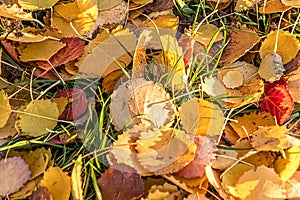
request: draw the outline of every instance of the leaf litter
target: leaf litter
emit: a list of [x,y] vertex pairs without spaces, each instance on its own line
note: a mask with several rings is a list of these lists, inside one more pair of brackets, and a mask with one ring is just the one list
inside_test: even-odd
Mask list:
[[[162,0],[146,1],[142,0],[122,1],[46,1],[21,0],[17,1],[0,1],[0,34],[3,51],[1,58],[1,81],[5,81],[0,92],[0,136],[1,140],[0,169],[2,176],[1,197],[39,199],[77,199],[96,198],[119,199],[282,199],[299,197],[299,132],[293,131],[299,123],[299,46],[297,19],[294,15],[299,2],[286,0],[261,2],[252,0],[191,2]],[[83,148],[87,144],[98,150],[92,153]],[[262,16],[263,26],[254,20],[255,15]],[[282,13],[280,18],[272,13]],[[236,12],[227,15],[231,9]],[[267,17],[271,25],[265,22]]]

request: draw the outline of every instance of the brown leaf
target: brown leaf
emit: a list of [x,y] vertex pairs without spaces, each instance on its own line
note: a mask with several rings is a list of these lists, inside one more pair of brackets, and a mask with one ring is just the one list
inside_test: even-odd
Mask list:
[[52,65],[53,67],[57,67],[70,61],[75,59],[81,55],[83,53],[84,49],[84,41],[81,40],[81,39],[74,37],[70,37],[72,38],[63,38],[61,41],[61,42],[66,44],[66,46],[60,50],[49,59],[49,61],[51,64],[51,65],[46,61],[37,61],[38,66],[43,69],[45,70],[49,70],[52,69]]
[[122,164],[117,164],[110,167],[101,176],[97,181],[99,185],[101,190],[101,194],[104,200],[114,199],[115,200],[121,200],[125,199],[132,200],[137,199],[142,196],[142,195],[144,191],[144,183],[139,174],[137,174],[136,170],[126,165]]
[[52,200],[52,199],[51,195],[46,187],[41,186],[41,187],[38,188],[38,190],[34,191],[29,198],[29,200]]
[[232,63],[242,56],[251,49],[260,41],[260,37],[257,34],[257,33],[249,29],[245,26],[241,26],[240,28],[233,27],[233,28],[228,30],[229,37],[229,41],[226,47],[225,48],[220,61],[224,64],[230,64]]

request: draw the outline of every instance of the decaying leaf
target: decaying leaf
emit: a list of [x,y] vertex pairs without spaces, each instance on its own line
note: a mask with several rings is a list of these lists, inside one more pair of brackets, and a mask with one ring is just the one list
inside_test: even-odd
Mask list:
[[24,160],[19,157],[8,157],[10,158],[5,158],[1,160],[0,161],[0,172],[1,170],[0,177],[0,181],[1,185],[0,190],[0,195],[1,197],[5,197],[17,191],[24,186],[25,183],[29,180],[31,172],[30,171],[27,164],[26,164]]
[[38,34],[31,33],[24,30],[23,30],[21,35],[16,31],[14,31],[9,34],[7,33],[0,36],[1,39],[5,39],[3,38],[6,37],[6,39],[17,42],[25,43],[29,43],[40,42],[50,39],[58,40],[56,39],[58,38],[54,38],[50,36],[46,36]]
[[45,1],[35,0],[18,0],[18,4],[24,9],[32,11],[38,10],[42,10],[50,8],[56,4],[59,0],[49,0]]
[[288,129],[285,127],[276,125],[274,126],[259,127],[257,131],[255,131],[252,135],[252,145],[256,150],[263,151],[278,151],[281,149],[285,149],[290,147],[294,145],[292,144],[294,143],[298,145],[299,143],[296,138],[289,138],[292,136],[287,135]]
[[247,200],[258,199],[266,200],[271,199],[285,199],[286,197],[286,192],[284,188],[283,187],[283,183],[280,179],[279,177],[273,169],[265,167],[266,166],[261,166],[256,169],[257,170],[252,169],[244,173],[239,179],[236,185],[237,197]]
[[226,88],[233,89],[243,85],[244,80],[243,79],[243,74],[238,71],[234,70],[228,72],[224,75],[222,80]]
[[234,164],[237,159],[238,155],[238,153],[236,151],[232,150],[218,149],[216,157],[211,166],[215,169],[222,170],[224,170],[229,167],[233,164]]
[[39,42],[27,44],[25,48],[20,51],[19,50],[20,56],[20,60],[24,62],[32,61],[41,60],[45,61],[50,60],[51,57],[61,49],[65,46],[65,44],[61,42],[56,40],[52,40],[48,39],[49,40],[46,40]]
[[[153,133],[156,135],[156,132],[145,132],[137,141],[139,145],[135,148],[138,151],[137,158],[139,162],[146,171],[151,172],[157,175],[161,175],[173,173],[177,172],[190,163],[194,159],[196,150],[196,144],[189,137],[185,132],[176,129],[171,128],[167,129],[164,129],[158,132],[159,135],[155,137],[157,139],[153,140]],[[144,148],[147,146],[149,148]]]
[[147,64],[146,49],[146,47],[149,43],[152,37],[150,36],[151,32],[147,30],[144,30],[140,35],[138,40],[136,49],[134,55],[133,59],[132,74],[132,78],[143,78],[145,74],[145,68]]
[[11,137],[17,134],[17,130],[15,126],[15,124],[17,117],[17,113],[12,113],[9,117],[9,118],[5,126],[1,128],[0,129],[0,139],[2,139],[7,138],[11,136]]
[[200,178],[204,176],[205,172],[205,167],[213,162],[214,158],[213,154],[216,149],[214,140],[205,137],[199,136],[194,136],[192,137],[197,147],[195,157],[191,162],[177,173],[180,176],[187,179],[196,178]]
[[60,168],[58,167],[49,167],[47,171],[44,174],[43,180],[41,181],[41,185],[47,188],[51,195],[53,200],[68,200],[70,195],[71,189],[71,180],[69,176]]
[[250,136],[251,134],[257,130],[259,126],[271,126],[276,125],[275,119],[270,113],[264,112],[253,112],[249,114],[244,114],[244,115],[240,117],[234,118],[235,121],[229,122],[229,124],[234,130],[241,138]]
[[291,73],[288,79],[287,84],[287,88],[290,94],[294,101],[294,102],[299,103],[300,103],[300,92],[299,94],[300,86],[300,76],[299,71],[300,71],[298,68],[297,70]]
[[39,148],[33,151],[10,151],[9,156],[17,156],[22,158],[29,167],[29,169],[31,172],[30,180],[33,180],[44,173],[46,169],[49,165],[51,158],[51,153],[50,149],[47,150],[43,148]]
[[283,66],[282,59],[280,55],[275,52],[274,52],[267,55],[263,58],[259,68],[258,70],[258,74],[265,80],[269,82],[273,82],[279,80],[283,75],[283,73],[285,70]]
[[[261,46],[259,51],[261,58],[264,58],[271,53],[275,52],[274,51],[282,57],[282,61],[284,65],[285,64],[292,60],[292,59],[296,57],[297,54],[300,49],[300,43],[299,41],[294,34],[292,34],[287,31],[277,30],[279,31],[273,31],[267,35],[267,37],[263,42]],[[275,50],[275,46],[277,47]]]
[[153,185],[148,192],[148,195],[144,198],[141,199],[144,200],[157,200],[174,199],[182,199],[184,195],[184,193],[178,190],[177,187],[168,183],[164,183],[163,185]]
[[288,91],[286,87],[286,79],[281,79],[272,83],[266,83],[265,86],[265,96],[261,102],[260,105],[260,110],[263,111],[267,111],[273,115],[274,116],[276,116],[277,124],[281,125],[288,119],[292,112],[294,107],[294,104],[293,99]]
[[57,67],[64,64],[68,63],[68,62],[77,58],[83,53],[84,49],[84,41],[76,37],[72,37],[70,38],[63,38],[61,41],[61,43],[65,44],[65,46],[55,53],[49,60],[45,61],[38,61],[37,63],[39,67],[47,71],[48,70],[52,69],[53,67]]
[[[225,97],[217,101],[220,103],[220,104],[228,108],[233,108],[238,107],[254,102],[258,101],[263,92],[263,82],[260,77],[257,73],[257,69],[254,65],[243,62],[237,62],[230,65],[224,66],[224,69],[219,71],[217,76],[205,77],[204,82],[202,85],[202,90],[208,94],[214,97],[219,96],[223,96]],[[233,72],[233,71],[241,73],[243,76],[243,84],[235,89],[226,88],[224,82],[224,78],[228,72]]]
[[234,196],[238,196],[238,194],[235,187],[238,182],[238,181],[243,174],[248,171],[254,168],[255,167],[246,164],[240,163],[233,166],[227,173],[226,172],[222,178],[222,183],[221,183],[223,187],[226,192],[233,195]]
[[38,190],[34,191],[29,198],[29,200],[52,200],[52,196],[51,195],[46,187],[39,187]]
[[96,20],[98,13],[97,5],[92,2],[94,1],[90,0],[79,0],[74,2],[64,3],[54,6],[53,27],[54,27],[61,31],[64,37],[69,37],[76,36],[77,32],[81,35],[85,34],[92,27]]
[[75,64],[80,68],[78,72],[77,77],[90,77],[97,78],[106,76],[113,71],[118,70],[122,68],[126,68],[132,60],[132,59],[127,52],[131,53],[135,51],[136,47],[136,38],[134,34],[126,29],[124,30],[120,30],[120,27],[110,33],[108,31],[104,31],[100,34],[93,40],[89,44],[86,48],[78,63]]
[[280,12],[282,12],[288,9],[290,7],[285,5],[284,5],[281,0],[269,0],[260,5],[259,10],[260,13],[270,14]]
[[11,111],[11,108],[8,97],[4,90],[0,90],[0,128],[3,128],[6,124],[8,122]]
[[223,115],[222,111],[217,105],[204,100],[195,98],[186,102],[181,105],[181,109],[179,115],[180,115],[181,123],[183,127],[188,133],[196,135],[207,136],[213,136],[218,135],[221,133],[224,123],[225,119]]
[[285,152],[286,158],[279,157],[275,162],[275,166],[274,167],[275,171],[279,174],[281,180],[285,182],[286,181],[292,177],[295,172],[296,172],[300,165],[300,147],[298,146],[294,146],[284,151]]
[[110,107],[111,111],[111,115],[113,119],[113,122],[117,129],[121,129],[122,128],[133,119],[132,123],[129,125],[131,126],[135,124],[141,123],[145,125],[150,125],[158,128],[162,126],[169,126],[173,123],[175,112],[174,107],[172,103],[169,98],[169,96],[162,87],[157,84],[155,84],[151,81],[147,81],[144,79],[141,78],[137,79],[131,79],[127,81],[118,87],[113,93],[111,99],[112,99]]
[[259,0],[237,0],[236,7],[235,5],[235,10],[236,12],[240,12],[246,10],[248,10],[253,7],[258,3],[261,1]]
[[105,171],[97,181],[100,187],[103,199],[113,199],[117,200],[128,199],[137,199],[142,196],[142,195],[144,191],[144,185],[143,181],[140,176],[136,171],[135,169],[130,167],[123,164],[118,164],[110,167]]
[[299,183],[300,177],[300,171],[296,171],[293,176],[288,180],[290,181],[285,182],[285,188],[287,192],[286,193],[288,198],[295,198],[295,199],[299,197],[300,195],[300,181]]
[[58,111],[57,104],[52,102],[49,100],[36,100],[32,101],[28,104],[26,106],[19,115],[20,120],[16,123],[20,128],[24,134],[32,136],[38,136],[46,134],[50,130],[51,130],[56,126],[58,118]]
[[72,172],[71,176],[72,184],[72,191],[71,189],[72,196],[74,200],[83,200],[83,192],[81,176],[82,170],[82,157],[83,156],[79,155],[77,160],[75,162]]
[[229,40],[223,52],[220,62],[224,64],[230,64],[236,61],[236,60],[244,55],[250,50],[260,41],[260,37],[257,34],[257,33],[249,29],[245,26],[241,26],[240,28],[233,27],[227,31],[229,31]]
[[0,5],[0,16],[8,18],[16,19],[21,20],[33,20],[32,13],[29,13],[24,11],[15,4],[13,6],[9,7],[5,4],[1,4],[3,5]]

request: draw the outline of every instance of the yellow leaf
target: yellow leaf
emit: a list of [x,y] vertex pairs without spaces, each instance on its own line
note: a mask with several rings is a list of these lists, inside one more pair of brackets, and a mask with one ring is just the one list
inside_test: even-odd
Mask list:
[[283,74],[283,73],[285,70],[283,66],[283,64],[281,56],[275,52],[274,52],[265,56],[262,60],[260,66],[258,70],[258,74],[265,80],[269,82],[273,82],[280,79]]
[[0,139],[2,139],[7,138],[7,137],[16,135],[17,131],[15,127],[15,123],[17,116],[17,114],[16,113],[12,113],[9,118],[5,126],[1,128],[0,129]]
[[272,168],[268,168],[264,166],[259,166],[256,170],[252,169],[244,173],[239,179],[236,185],[237,196],[235,196],[246,200],[259,199],[263,200],[276,199],[285,199],[286,196],[285,191],[283,187],[283,183],[280,179],[278,175]]
[[217,105],[204,100],[195,98],[186,102],[181,105],[180,115],[181,123],[183,127],[188,133],[197,135],[206,136],[215,136],[220,134],[222,130],[224,123],[225,119],[221,110]]
[[83,195],[82,182],[81,178],[82,162],[82,157],[83,156],[79,155],[77,160],[75,162],[72,172],[71,176],[72,184],[72,196],[74,200],[83,200]]
[[0,5],[0,16],[4,17],[9,18],[20,20],[33,20],[32,13],[29,13],[24,11],[15,4],[13,6],[9,7],[5,4],[1,4],[3,5]]
[[236,7],[235,5],[235,10],[236,12],[240,12],[246,10],[248,10],[253,7],[258,3],[261,1],[259,0],[237,0]]
[[89,31],[95,22],[97,17],[98,13],[97,5],[92,2],[94,1],[90,0],[77,0],[77,1],[64,4],[63,3],[58,5],[54,7],[53,26],[54,27],[61,31],[65,38],[66,37],[76,36],[76,33],[73,29],[73,28],[81,35],[85,34],[88,30]]
[[5,90],[0,90],[0,128],[3,128],[6,124],[9,119],[10,114],[11,112],[11,108],[7,94],[3,91]]
[[236,132],[241,138],[249,136],[258,129],[259,126],[269,126],[276,125],[276,123],[275,119],[270,113],[264,112],[253,112],[249,114],[244,114],[244,115],[240,117],[234,118],[235,121],[229,122],[230,125]]
[[[196,40],[207,47],[211,40],[215,35],[218,31],[218,28],[215,26],[211,24],[205,24],[201,26],[200,27],[197,32],[195,36],[195,40]],[[223,39],[223,37],[221,33],[219,32],[214,42],[217,42]]]
[[69,198],[71,190],[71,180],[70,178],[61,168],[57,167],[50,167],[44,174],[43,180],[41,181],[41,185],[47,187],[47,188],[51,195],[53,200],[69,200]]
[[16,123],[20,128],[24,134],[32,136],[38,136],[43,135],[47,133],[55,127],[57,123],[58,116],[59,110],[58,112],[57,104],[48,100],[34,100],[29,103],[22,112],[23,113],[19,113],[20,120]]
[[237,164],[233,167],[226,173],[224,175],[222,178],[222,183],[221,183],[226,192],[227,192],[235,196],[238,196],[237,191],[235,187],[239,179],[243,174],[249,170],[253,169],[255,167],[251,166],[247,165],[247,164],[246,164],[241,163]]
[[26,46],[23,50],[19,52],[20,54],[20,60],[24,62],[40,60],[44,61],[48,61],[52,56],[65,46],[67,45],[63,43],[55,40],[45,40],[45,41],[28,44]]
[[155,27],[155,24],[158,27],[162,28],[166,28],[174,30],[176,30],[178,26],[179,21],[178,17],[177,17],[173,14],[169,14],[165,15],[161,15],[151,20],[147,20],[143,22],[142,27]]
[[300,7],[300,1],[298,0],[281,0],[283,4],[285,4],[287,6],[298,7],[296,8]]
[[[280,126],[277,125],[273,126],[268,126],[262,127],[260,126],[257,131],[253,132],[252,137],[252,145],[256,150],[263,151],[278,151],[281,149],[289,148],[289,147],[293,146],[292,142],[297,142],[299,143],[297,139],[295,138],[289,138],[292,136],[287,135],[288,129],[284,126]],[[290,140],[294,139],[294,141]]]
[[100,11],[108,10],[116,6],[121,3],[121,0],[97,0],[96,3],[97,1],[97,6],[99,11],[102,12]]
[[42,10],[50,8],[56,4],[59,0],[49,0],[45,1],[37,0],[18,0],[18,4],[23,8],[27,10],[33,11],[38,10]]
[[175,37],[174,37],[170,35],[163,35],[161,36],[160,36],[162,47],[163,50],[166,57],[166,64],[163,59],[164,66],[168,66],[169,70],[168,72],[170,75],[170,85],[174,85],[176,90],[177,89],[179,90],[185,88],[184,78],[186,77],[185,67],[184,60],[184,56],[183,52],[182,47],[180,47]]
[[25,43],[29,43],[40,42],[44,41],[48,39],[52,39],[57,40],[59,39],[49,36],[45,36],[38,34],[28,33],[24,31],[20,32],[22,33],[20,37],[15,30],[13,32],[7,35],[7,33],[2,35],[0,38],[2,39],[7,36],[7,39],[10,40],[17,42]]
[[[300,49],[300,43],[296,36],[286,31],[278,30],[280,31],[273,31],[267,35],[267,37],[262,44],[259,51],[261,58],[265,58],[268,54],[273,53],[275,50],[275,45],[277,45],[276,53],[280,55],[282,59],[283,64],[285,64],[292,60],[292,59],[296,57],[297,54]],[[277,38],[276,40],[277,36],[278,34],[278,40]]]
[[58,116],[62,116],[61,115],[64,111],[65,110],[67,105],[72,102],[73,99],[65,97],[61,97],[57,98],[54,98],[53,101],[54,102],[57,104],[58,109],[59,113]]
[[282,12],[288,9],[289,7],[290,6],[285,6],[282,2],[281,0],[269,0],[260,5],[259,10],[260,13],[270,14],[280,12]]
[[274,170],[275,168],[275,170],[279,175],[282,181],[284,181],[284,182],[291,178],[295,172],[296,172],[300,165],[300,148],[299,146],[295,146],[285,151],[286,159],[281,157],[279,157],[275,162]]

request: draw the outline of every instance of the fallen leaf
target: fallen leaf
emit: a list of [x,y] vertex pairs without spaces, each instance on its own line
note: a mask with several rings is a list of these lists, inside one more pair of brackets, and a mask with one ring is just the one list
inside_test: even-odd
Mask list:
[[240,12],[243,11],[248,10],[253,7],[258,3],[261,1],[259,0],[237,0],[236,7],[235,5],[235,10],[236,12]]
[[299,92],[300,84],[300,77],[299,70],[297,70],[293,72],[289,75],[287,83],[287,87],[288,91],[293,99],[295,103],[300,103],[300,96]]
[[[121,31],[119,27],[111,33],[104,31],[100,34],[93,40],[89,44],[86,48],[83,54],[80,58],[78,63],[76,63],[79,69],[77,77],[82,77],[95,78],[104,77],[113,71],[118,70],[122,68],[126,68],[130,63],[132,61],[132,57],[129,56],[127,52],[131,53],[135,51],[136,47],[136,38],[134,34],[126,29]],[[119,45],[122,44],[123,46]]]
[[212,163],[212,168],[220,170],[224,170],[231,166],[233,164],[234,164],[237,159],[238,155],[239,154],[235,151],[234,150],[218,149],[217,153],[215,157],[215,159]]
[[121,0],[97,0],[96,3],[97,1],[97,6],[99,11],[108,10],[114,7],[119,4],[120,4]]
[[146,49],[146,47],[149,43],[152,37],[150,36],[151,32],[147,30],[143,30],[143,31],[140,35],[138,40],[136,49],[134,55],[133,59],[132,74],[131,78],[144,78],[145,74],[145,68],[147,64]]
[[84,49],[84,41],[78,38],[74,37],[71,38],[63,38],[61,41],[61,42],[66,45],[58,51],[47,61],[37,61],[38,67],[39,67],[45,70],[49,70],[53,68],[51,67],[57,67],[64,64],[68,63],[68,62],[77,58],[83,53]]
[[136,171],[135,169],[130,167],[123,164],[118,164],[116,165],[110,166],[101,176],[97,181],[98,185],[100,186],[101,194],[103,199],[113,199],[117,200],[126,199],[137,199],[143,195],[144,189],[144,185],[143,181],[140,176]]
[[241,26],[239,27],[234,27],[228,28],[228,35],[227,37],[229,38],[228,43],[225,47],[220,61],[223,64],[230,64],[236,61],[236,60],[244,55],[250,50],[260,41],[260,37],[258,36],[256,32],[249,29],[245,26]]
[[66,98],[69,104],[66,105],[63,112],[62,113],[59,117],[59,119],[72,120],[77,119],[85,113],[87,109],[88,105],[88,100],[84,91],[78,88],[72,88],[68,90],[63,90],[59,91],[56,95],[56,99],[57,98],[63,97]]
[[286,127],[282,126],[274,125],[276,126],[271,126],[259,127],[257,131],[253,132],[252,137],[252,141],[251,143],[254,148],[259,151],[278,151],[281,149],[285,149],[290,147],[293,146],[293,142],[297,142],[296,138],[293,139],[296,141],[291,141],[290,136],[287,135],[288,130]]
[[280,55],[275,52],[274,52],[265,56],[262,60],[260,66],[258,70],[258,74],[265,80],[269,82],[273,82],[279,80],[283,75],[283,73],[285,70],[283,66],[282,59]]
[[[28,104],[26,106],[22,111],[22,113],[19,113],[19,118],[20,118],[16,123],[18,127],[22,130],[23,134],[25,134],[31,136],[35,136],[35,137],[43,135],[47,133],[55,127],[57,123],[58,115],[58,111],[57,104],[52,102],[49,100],[36,100],[32,101]],[[35,123],[38,122],[40,123]]]
[[63,36],[66,37],[70,37],[77,36],[76,30],[80,35],[81,35],[85,34],[88,30],[89,31],[95,22],[97,17],[98,13],[97,5],[92,2],[94,1],[90,0],[79,0],[75,2],[62,3],[54,7],[53,24],[52,24],[54,28],[56,28],[60,31],[61,31]]
[[266,166],[261,166],[256,169],[257,170],[251,169],[243,174],[239,179],[236,185],[237,197],[247,200],[258,199],[266,200],[271,199],[285,199],[286,197],[286,192],[283,187],[283,183],[280,179],[279,177],[273,169],[265,167]]
[[25,183],[29,180],[31,172],[30,171],[27,164],[26,164],[24,160],[19,157],[8,157],[10,158],[5,158],[1,160],[0,161],[0,172],[1,170],[0,177],[0,185],[1,183],[0,192],[0,196],[2,197],[6,197],[11,194],[17,191],[24,186]]
[[223,115],[222,111],[217,105],[204,100],[195,98],[186,102],[181,105],[181,109],[179,113],[181,121],[180,123],[187,132],[187,133],[196,135],[207,136],[215,136],[220,134],[222,130],[224,123],[225,119]]
[[267,111],[273,115],[274,116],[276,116],[277,122],[280,126],[281,125],[288,119],[292,112],[294,107],[294,104],[293,99],[288,91],[286,87],[286,80],[285,82],[283,78],[278,81],[276,81],[272,83],[266,83],[265,88],[265,96],[261,102],[260,105],[260,110],[263,111]]
[[285,6],[290,6],[298,8],[299,6],[300,8],[300,4],[299,0],[281,0],[283,4],[287,5]]
[[[15,46],[11,44],[12,43],[7,40],[3,40],[2,42],[1,40],[1,43],[5,50],[13,60],[20,64],[20,62],[17,51]],[[1,71],[0,69],[0,73],[1,75]]]
[[54,40],[58,40],[59,39],[49,36],[44,36],[39,34],[35,34],[28,32],[25,31],[25,30],[20,33],[19,35],[17,31],[13,31],[9,34],[7,33],[0,36],[1,39],[4,39],[4,37],[6,37],[5,39],[11,40],[12,41],[24,43],[28,43],[41,42],[50,39]]
[[179,23],[179,19],[173,14],[165,14],[167,15],[162,15],[152,18],[154,19],[148,20],[150,19],[143,21],[141,27],[145,28],[146,27],[157,27],[169,29],[174,30],[178,29],[177,28]]
[[41,186],[43,186],[47,188],[51,195],[53,200],[68,200],[70,195],[71,189],[71,180],[70,178],[61,168],[57,167],[49,167],[47,171],[44,174],[44,176],[41,182]]
[[300,181],[299,183],[300,177],[300,171],[296,171],[293,176],[288,180],[290,181],[286,181],[285,184],[285,188],[287,192],[286,192],[288,199],[293,198],[297,199],[300,195]]
[[234,130],[241,138],[251,136],[253,132],[255,132],[258,128],[260,126],[271,126],[276,125],[276,123],[275,119],[270,113],[264,112],[252,112],[249,114],[245,114],[242,116],[234,118],[235,121],[229,122],[229,124]]
[[48,39],[40,42],[32,43],[26,45],[25,48],[20,51],[19,52],[20,56],[20,60],[24,62],[40,60],[46,61],[48,60],[61,49],[67,45],[63,43],[56,40],[52,40]]
[[0,16],[4,17],[9,18],[20,20],[34,20],[32,16],[32,13],[23,11],[23,9],[18,7],[18,6],[19,5],[15,4],[10,7],[5,4],[1,4],[3,5],[0,5]]
[[[219,33],[217,32],[220,30],[217,27],[211,24],[208,23],[201,26],[200,27],[195,34],[194,39],[202,44],[206,46],[208,46],[211,41],[213,37],[216,37],[214,41],[215,42],[221,41],[223,38],[222,34],[219,31]],[[219,34],[217,36],[214,35],[216,34],[218,33]]]
[[274,170],[279,174],[280,178],[283,182],[285,182],[292,177],[295,172],[296,172],[300,165],[300,147],[298,146],[294,146],[284,151],[285,152],[286,158],[278,157],[278,158],[275,162]]
[[242,86],[244,82],[243,75],[243,74],[238,71],[235,70],[227,72],[225,75],[224,75],[222,80],[226,88],[232,89]]
[[18,3],[23,9],[33,11],[38,10],[42,10],[50,8],[56,4],[59,0],[49,0],[45,1],[35,0],[18,0]]
[[129,126],[140,123],[153,126],[158,128],[162,126],[170,126],[173,122],[175,116],[175,110],[174,106],[170,100],[169,95],[162,87],[157,84],[155,84],[151,81],[147,81],[144,79],[140,78],[138,79],[131,79],[127,81],[118,87],[113,93],[111,99],[112,99],[110,107],[111,113],[110,113],[113,119],[113,122],[117,129],[121,129],[123,127],[134,117],[135,117]]
[[118,69],[120,70],[116,70],[107,75],[103,80],[102,85],[102,91],[105,92],[112,93],[114,90],[118,82],[121,78],[122,77],[124,76],[124,73],[122,69]]
[[85,199],[83,197],[82,178],[81,180],[82,166],[82,157],[80,154],[75,162],[72,172],[71,176],[72,184],[72,191],[71,189],[72,196],[74,200],[81,200]]
[[179,191],[176,186],[172,185],[168,183],[164,183],[163,185],[153,185],[148,192],[147,196],[142,200],[154,200],[177,199],[182,199],[184,195],[184,193]]
[[239,163],[235,165],[226,173],[224,175],[222,178],[222,182],[221,184],[225,191],[230,194],[236,197],[238,196],[238,193],[236,189],[236,185],[238,182],[241,176],[248,171],[254,168],[255,167],[246,164],[240,163]]
[[16,200],[23,199],[27,197],[33,193],[33,191],[37,189],[37,185],[39,185],[41,180],[42,176],[40,176],[35,179],[27,182],[20,190],[10,195],[9,198],[12,200]]
[[29,200],[51,200],[52,198],[52,197],[47,188],[45,187],[39,187],[38,190],[34,191],[29,197]]
[[7,137],[12,137],[17,134],[17,130],[15,126],[15,124],[17,117],[17,113],[12,113],[9,117],[7,122],[5,126],[1,128],[0,129],[0,139],[9,138]]
[[0,109],[1,107],[0,116],[0,128],[3,128],[7,123],[9,119],[11,111],[11,108],[8,97],[4,90],[0,90]]
[[192,136],[193,140],[195,143],[197,147],[195,156],[193,160],[186,166],[177,173],[180,176],[187,179],[204,177],[205,172],[205,167],[213,162],[214,158],[213,154],[216,149],[214,140],[205,137],[199,136]]
[[[285,64],[292,60],[292,59],[296,57],[297,54],[300,49],[300,43],[298,39],[292,34],[287,31],[277,30],[279,31],[273,31],[267,35],[267,37],[263,42],[261,46],[259,51],[261,58],[264,58],[271,53],[275,52],[274,51],[282,57],[282,61],[284,65]],[[275,50],[275,44],[277,48]],[[278,34],[278,39],[277,37]]]
[[288,9],[289,7],[284,5],[281,0],[269,0],[265,2],[259,6],[259,12],[261,13],[270,14],[280,12],[282,12]]

